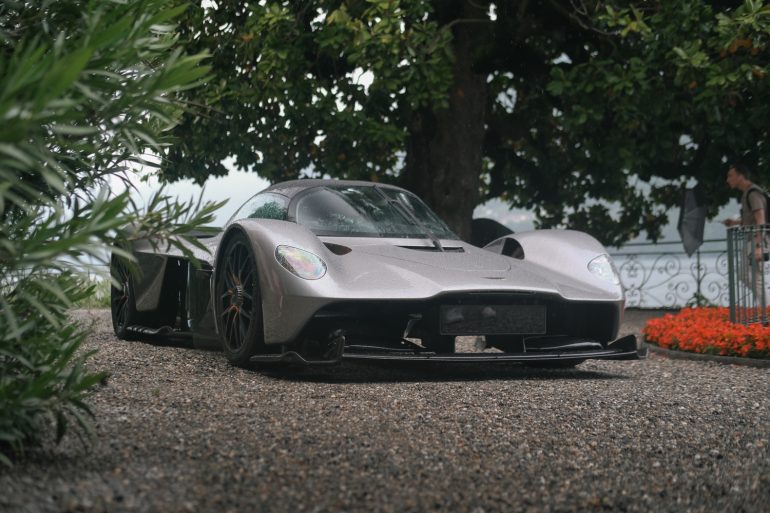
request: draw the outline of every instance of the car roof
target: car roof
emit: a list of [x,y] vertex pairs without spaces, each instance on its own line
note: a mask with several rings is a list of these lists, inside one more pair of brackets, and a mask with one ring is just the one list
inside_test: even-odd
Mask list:
[[351,180],[321,179],[300,179],[276,183],[261,192],[271,192],[280,194],[291,198],[301,192],[312,188],[326,186],[358,186],[371,187],[375,186],[394,189],[403,190],[400,188],[392,185],[375,182]]

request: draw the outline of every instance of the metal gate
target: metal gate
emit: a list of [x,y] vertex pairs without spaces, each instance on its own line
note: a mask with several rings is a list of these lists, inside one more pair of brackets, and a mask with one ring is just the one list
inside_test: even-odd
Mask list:
[[768,249],[767,236],[769,225],[754,225],[732,227],[727,230],[729,288],[729,300],[731,321],[744,324],[761,323],[767,326],[767,295],[765,275],[766,260],[768,259]]

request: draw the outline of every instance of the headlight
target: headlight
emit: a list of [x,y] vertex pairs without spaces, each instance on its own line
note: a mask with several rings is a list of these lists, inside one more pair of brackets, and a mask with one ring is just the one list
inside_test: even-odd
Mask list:
[[275,253],[276,259],[283,267],[298,277],[309,280],[317,280],[324,276],[327,270],[326,265],[321,258],[314,254],[307,251],[289,246],[277,246]]
[[620,284],[619,274],[612,260],[606,255],[600,255],[589,262],[588,269],[594,275],[604,280],[619,286]]

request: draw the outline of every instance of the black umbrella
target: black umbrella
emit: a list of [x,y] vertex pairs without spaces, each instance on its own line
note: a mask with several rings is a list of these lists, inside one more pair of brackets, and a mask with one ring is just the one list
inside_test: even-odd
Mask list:
[[682,200],[677,228],[682,240],[685,251],[689,257],[700,247],[703,241],[706,215],[706,207],[701,204],[694,188],[686,188],[683,192]]

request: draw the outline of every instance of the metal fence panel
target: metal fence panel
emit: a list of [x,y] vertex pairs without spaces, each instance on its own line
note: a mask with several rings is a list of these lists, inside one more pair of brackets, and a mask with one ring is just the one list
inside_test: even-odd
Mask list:
[[694,256],[688,257],[681,248],[681,242],[675,241],[656,243],[631,243],[610,253],[620,273],[620,278],[625,290],[627,306],[639,308],[679,308],[687,306],[706,305],[730,307],[733,322],[767,324],[767,305],[770,264],[766,264],[764,259],[757,260],[754,256],[757,242],[765,259],[769,253],[770,225],[765,226],[733,227],[727,230],[727,239],[706,240]]
[[678,308],[690,305],[712,305],[729,306],[728,261],[725,239],[706,240],[694,256],[688,257],[682,249],[681,242],[677,241],[654,243],[631,243],[610,253],[620,273],[620,278],[625,290],[627,306],[639,308]]
[[768,256],[768,250],[767,237],[768,225],[759,225],[755,226],[738,226],[729,228],[727,232],[727,241],[729,266],[729,301],[731,321],[744,324],[760,323],[767,325],[766,278],[767,266],[765,262]]

